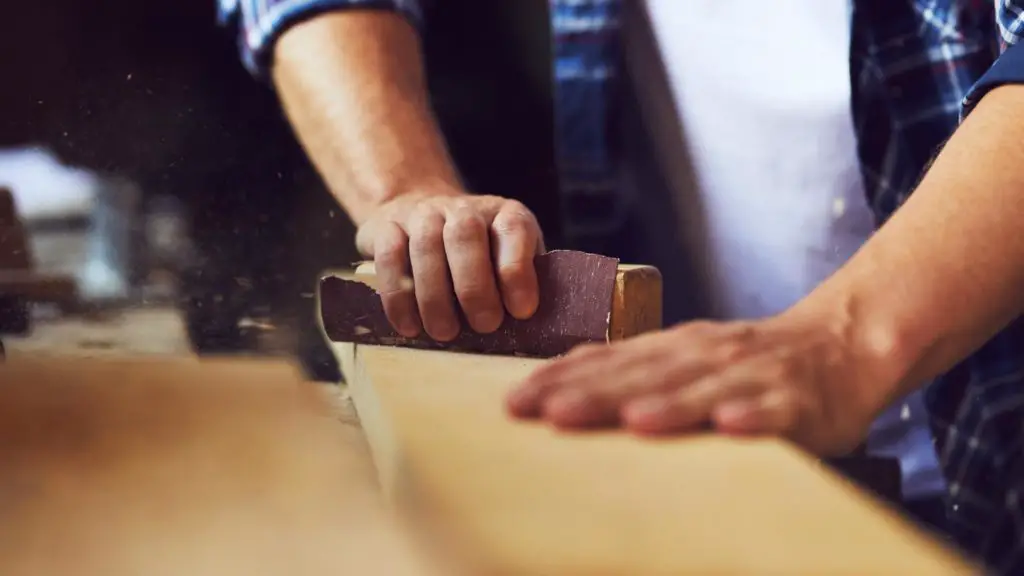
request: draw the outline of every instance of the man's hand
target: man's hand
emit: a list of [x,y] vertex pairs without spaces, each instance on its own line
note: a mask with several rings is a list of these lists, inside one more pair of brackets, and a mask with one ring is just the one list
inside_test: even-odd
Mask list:
[[423,330],[436,341],[447,341],[456,337],[460,329],[455,306],[461,306],[472,329],[479,333],[491,333],[501,325],[506,310],[517,319],[531,317],[538,307],[538,287],[533,258],[544,251],[542,235],[534,215],[519,202],[492,196],[477,196],[453,191],[426,195],[407,193],[381,205],[359,228],[356,241],[360,253],[374,260],[385,312],[395,329],[405,337],[414,337]]
[[880,375],[840,332],[822,325],[780,317],[764,321],[719,323],[695,322],[610,345],[586,345],[540,368],[508,396],[509,411],[519,418],[541,418],[563,429],[621,425],[631,431],[649,436],[697,431],[709,425],[722,433],[744,435],[781,435],[823,456],[845,454],[862,441],[877,411],[883,408],[868,400],[863,383]]

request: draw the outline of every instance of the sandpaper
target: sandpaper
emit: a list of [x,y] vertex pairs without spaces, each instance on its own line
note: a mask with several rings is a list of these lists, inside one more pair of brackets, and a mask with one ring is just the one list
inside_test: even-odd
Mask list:
[[575,251],[552,251],[537,257],[535,261],[540,297],[539,310],[528,320],[518,320],[507,314],[500,328],[495,333],[481,334],[473,332],[463,317],[461,324],[463,328],[454,340],[442,343],[434,340],[424,333],[413,339],[402,337],[393,329],[386,317],[380,296],[370,285],[333,276],[324,277],[320,283],[320,311],[325,332],[330,341],[485,353],[547,358],[559,355],[582,343],[607,341],[609,321],[618,262],[615,258]]

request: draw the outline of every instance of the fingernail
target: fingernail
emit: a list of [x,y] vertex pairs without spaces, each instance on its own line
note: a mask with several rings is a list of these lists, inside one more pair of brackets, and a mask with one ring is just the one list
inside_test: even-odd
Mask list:
[[477,312],[473,317],[472,324],[477,332],[492,332],[500,326],[502,319],[501,313],[492,311]]
[[523,289],[515,289],[510,292],[509,299],[510,312],[518,318],[523,319],[533,312],[534,304],[533,296],[530,291]]
[[434,339],[441,341],[449,341],[458,336],[459,331],[459,327],[457,323],[446,321],[442,322],[439,322],[436,329],[437,337]]
[[399,334],[407,338],[413,338],[418,336],[420,329],[419,325],[415,321],[409,320],[404,320],[399,324],[398,329]]
[[538,416],[540,411],[539,401],[541,397],[540,388],[530,385],[523,385],[509,393],[507,400],[510,408],[514,415],[522,417],[529,417]]
[[533,400],[537,397],[536,390],[533,386],[524,385],[512,390],[509,394],[509,399],[517,403],[526,402]]

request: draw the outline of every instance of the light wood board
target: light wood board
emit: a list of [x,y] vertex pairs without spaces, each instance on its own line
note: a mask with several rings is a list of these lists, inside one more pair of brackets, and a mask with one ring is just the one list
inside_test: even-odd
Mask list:
[[7,576],[141,576],[250,576],[371,574],[419,576],[430,572],[380,503],[374,474],[360,432],[339,422],[321,385],[301,382],[298,371],[288,364],[253,360],[95,360],[19,355],[0,367],[0,574]]
[[432,530],[444,532],[482,573],[516,575],[582,575],[754,574],[819,575],[918,574],[940,575],[976,573],[973,568],[808,456],[785,443],[773,440],[741,441],[706,435],[662,441],[644,441],[616,433],[559,434],[541,425],[514,422],[504,415],[503,397],[510,388],[539,364],[536,360],[342,344],[334,344],[390,500],[404,509],[412,501],[420,514],[429,509]]

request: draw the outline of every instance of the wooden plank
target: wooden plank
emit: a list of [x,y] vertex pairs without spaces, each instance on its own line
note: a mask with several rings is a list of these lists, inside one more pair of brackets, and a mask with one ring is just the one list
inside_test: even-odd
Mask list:
[[0,572],[6,576],[73,574],[85,576],[255,575],[424,574],[429,572],[414,548],[379,505],[374,475],[359,431],[338,423],[320,385],[301,383],[298,372],[288,364],[262,361],[130,360],[82,360],[18,357],[0,366],[0,509]]
[[941,575],[979,572],[810,457],[785,443],[773,440],[739,441],[708,435],[660,441],[642,440],[615,433],[559,434],[544,426],[512,422],[504,413],[503,395],[541,361],[517,358],[340,344],[335,346],[391,501],[405,510],[429,511],[432,530],[458,543],[465,560],[485,574],[558,574],[566,576],[702,574],[922,574]]

